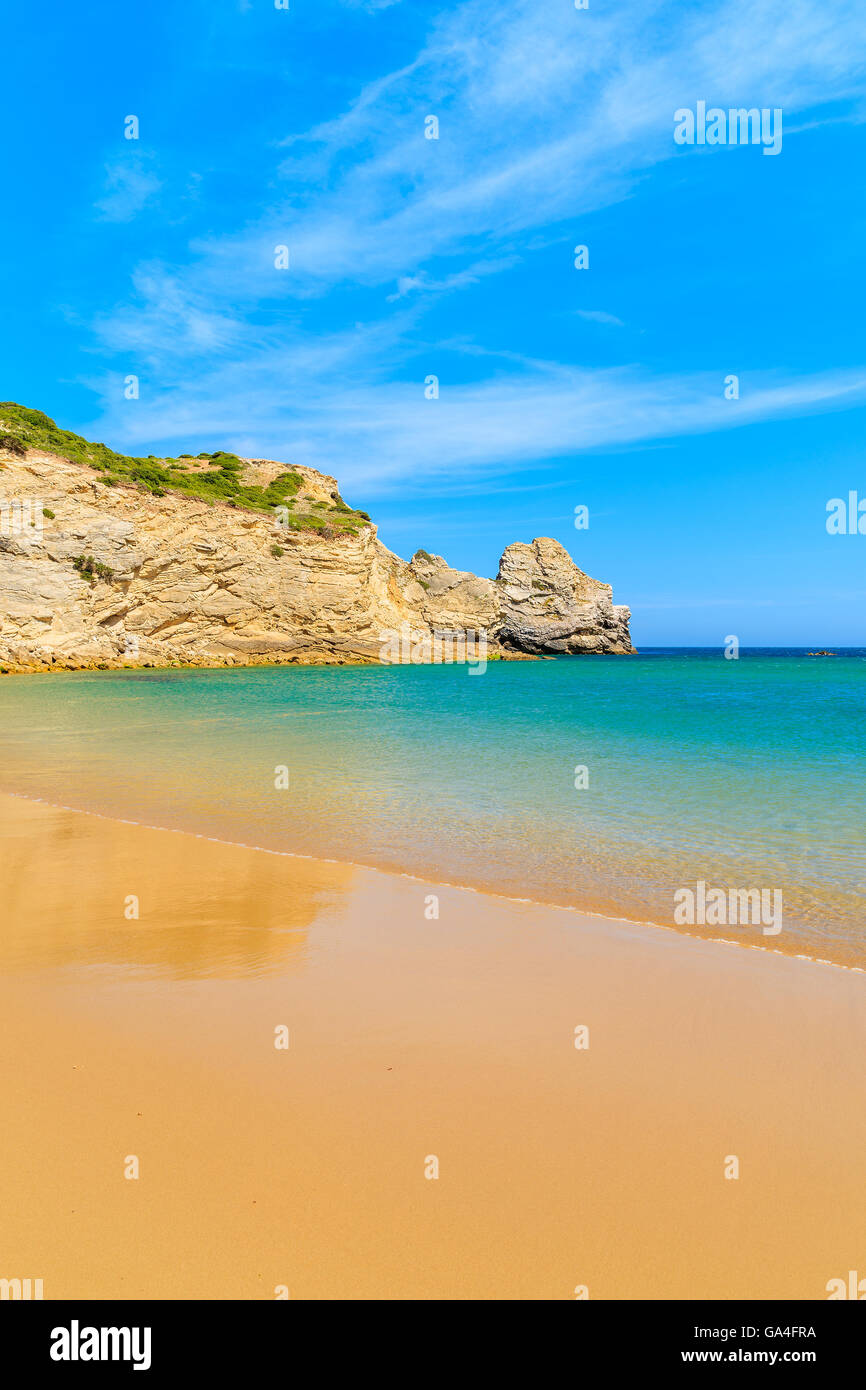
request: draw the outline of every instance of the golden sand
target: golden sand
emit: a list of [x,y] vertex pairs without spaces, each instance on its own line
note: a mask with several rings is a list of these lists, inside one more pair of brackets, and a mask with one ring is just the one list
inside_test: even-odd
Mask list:
[[[2,1099],[0,1278],[42,1278],[46,1298],[265,1298],[284,1285],[292,1298],[571,1299],[585,1285],[591,1298],[826,1298],[827,1280],[866,1270],[866,1128],[859,1076],[866,1043],[866,975],[772,954],[329,863],[293,858],[105,820],[2,795],[3,893],[0,1080]],[[589,1028],[589,1048],[574,1047],[578,1026]],[[431,893],[439,897],[439,919],[424,915]],[[279,1027],[289,1028],[289,1049],[274,1047]],[[124,1176],[136,1156],[139,1178]]]

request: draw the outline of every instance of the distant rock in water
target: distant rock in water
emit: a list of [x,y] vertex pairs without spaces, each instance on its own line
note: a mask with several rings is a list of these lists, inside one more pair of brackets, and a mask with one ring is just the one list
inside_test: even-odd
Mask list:
[[829,650],[819,650],[805,653],[807,656],[828,657],[837,656],[837,653]]
[[442,558],[419,550],[408,564],[383,546],[368,515],[345,504],[335,479],[311,469],[221,453],[168,459],[132,459],[59,429],[46,415],[9,403],[0,403],[0,669],[8,671],[182,665],[205,666],[379,661],[385,633],[410,632],[414,643],[441,633],[485,634],[488,655],[519,656],[559,653],[632,653],[628,608],[613,605],[611,587],[586,576],[557,541],[544,538],[506,548],[495,581],[452,569]]

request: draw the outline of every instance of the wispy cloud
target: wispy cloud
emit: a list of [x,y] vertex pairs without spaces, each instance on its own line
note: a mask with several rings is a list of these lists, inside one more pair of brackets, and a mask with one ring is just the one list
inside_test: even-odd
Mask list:
[[579,309],[575,311],[577,316],[589,321],[606,325],[623,327],[624,324],[622,320],[616,316],[604,311],[584,310]]
[[[124,402],[118,383],[99,383],[106,410],[99,427],[130,447],[166,440],[201,441],[202,422],[207,422],[208,436],[247,455],[272,457],[336,473],[347,486],[399,487],[403,491],[430,478],[455,481],[468,476],[503,476],[514,470],[599,449],[744,426],[764,421],[841,408],[866,401],[866,369],[784,379],[771,375],[752,382],[740,401],[725,401],[719,379],[702,375],[657,377],[635,368],[580,370],[557,365],[459,386],[443,385],[439,400],[426,400],[422,382],[359,382],[352,369],[353,345],[346,337],[321,342],[318,351],[265,352],[242,363],[227,363],[200,380],[195,377],[159,391],[144,391],[141,401]],[[368,329],[364,341],[372,344],[378,330]]]
[[394,5],[400,3],[400,0],[341,0],[341,2],[349,8],[362,9],[371,13],[390,8]]
[[387,302],[391,303],[404,298],[413,293],[424,294],[439,294],[477,284],[482,278],[495,274],[516,264],[518,257],[500,257],[495,260],[475,263],[462,270],[437,279],[423,272],[414,275],[399,277],[397,289],[394,293],[387,296]]
[[[198,273],[238,292],[307,292],[347,280],[377,285],[413,274],[433,257],[460,257],[483,236],[500,244],[567,218],[574,219],[623,198],[643,171],[674,156],[673,111],[701,95],[730,104],[782,106],[788,112],[863,92],[866,43],[859,4],[840,0],[829,25],[824,7],[798,0],[742,0],[677,10],[673,25],[670,6],[657,3],[618,5],[615,14],[576,11],[563,4],[541,7],[533,0],[502,6],[472,0],[436,21],[428,43],[411,63],[367,86],[344,115],[286,138],[293,152],[282,171],[293,183],[291,198],[275,203],[236,234],[200,241]],[[275,240],[291,243],[295,270],[286,286],[272,285],[267,251]],[[432,113],[440,120],[439,140],[424,139],[424,117]]]
[[132,220],[162,187],[161,181],[149,165],[148,158],[136,152],[106,165],[105,193],[94,205],[103,220],[114,222],[123,222]]
[[[857,96],[863,89],[866,37],[859,0],[835,0],[832,13],[809,0],[737,0],[682,8],[656,0],[633,0],[610,11],[516,0],[507,6],[472,0],[434,20],[427,42],[408,63],[368,84],[340,116],[282,138],[269,201],[226,231],[197,238],[183,264],[141,264],[129,299],[94,324],[103,347],[149,370],[141,401],[123,404],[101,378],[105,410],[100,434],[133,445],[208,435],[243,452],[313,464],[351,484],[459,474],[469,469],[506,470],[583,451],[841,407],[864,398],[864,372],[753,378],[737,403],[724,401],[718,379],[628,367],[589,370],[498,352],[486,379],[443,384],[439,401],[425,401],[405,337],[429,304],[510,269],[553,240],[570,247],[586,214],[624,199],[649,168],[675,157],[672,112],[702,96],[726,105],[765,105],[812,112],[823,102]],[[113,184],[100,205],[102,216],[131,217],[159,187],[146,166],[112,165]],[[346,291],[373,295],[382,318],[356,325],[356,303]],[[310,326],[309,313],[322,302],[330,307],[327,333]],[[621,327],[621,320],[601,310],[578,310],[587,321]],[[291,270],[274,269],[274,246],[290,246]],[[439,140],[424,139],[424,119],[439,117]],[[467,341],[460,350],[483,355],[485,346]]]

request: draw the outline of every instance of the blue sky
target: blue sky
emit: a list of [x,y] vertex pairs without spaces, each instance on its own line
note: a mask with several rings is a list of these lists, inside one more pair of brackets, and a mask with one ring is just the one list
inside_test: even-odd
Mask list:
[[[65,426],[134,454],[221,448],[318,467],[339,477],[345,497],[374,514],[383,541],[405,557],[422,545],[464,568],[494,575],[505,544],[550,534],[632,609],[636,644],[719,644],[732,632],[745,644],[866,644],[866,536],[827,536],[826,500],[866,488],[866,338],[864,332],[866,33],[861,0],[753,0],[602,3],[577,11],[570,0],[436,4],[434,0],[293,0],[287,12],[267,0],[150,0],[145,8],[93,0],[84,9],[52,1],[7,16],[2,115],[6,215],[0,221],[4,316],[1,396],[43,409]],[[708,106],[781,108],[785,138],[777,157],[752,146],[678,146],[673,139],[675,110]],[[590,246],[589,270],[574,269],[575,245]],[[589,506],[589,530],[574,530],[574,507]],[[124,399],[126,375],[140,377],[140,399]],[[275,269],[274,246],[289,246],[290,269]],[[139,117],[140,139],[124,139],[126,116]],[[727,375],[739,376],[739,400],[724,399]],[[439,400],[424,399],[424,379],[439,377]],[[426,116],[438,116],[439,140],[424,139]]]

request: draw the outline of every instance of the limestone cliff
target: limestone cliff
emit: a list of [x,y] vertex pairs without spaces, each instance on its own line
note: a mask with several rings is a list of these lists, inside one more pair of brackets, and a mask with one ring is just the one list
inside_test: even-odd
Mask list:
[[[584,575],[557,542],[546,538],[507,547],[496,581],[453,570],[440,558],[420,551],[407,564],[378,541],[376,526],[341,502],[336,481],[307,467],[292,469],[292,513],[246,510],[231,499],[201,498],[160,488],[150,491],[122,476],[106,479],[86,464],[0,437],[0,668],[9,671],[135,666],[364,662],[379,660],[383,633],[408,624],[414,634],[442,630],[484,632],[492,653],[631,652],[628,608],[613,606],[610,588]],[[282,463],[241,459],[233,464],[244,484],[266,487],[288,476]],[[191,474],[211,464],[179,464]]]
[[632,652],[629,630],[630,611],[627,607],[613,605],[611,586],[591,578],[580,570],[560,544],[550,538],[538,538],[529,545],[518,542],[507,547],[501,559],[497,583],[501,586],[501,620],[498,637],[503,643],[531,653],[552,652],[577,653]]

